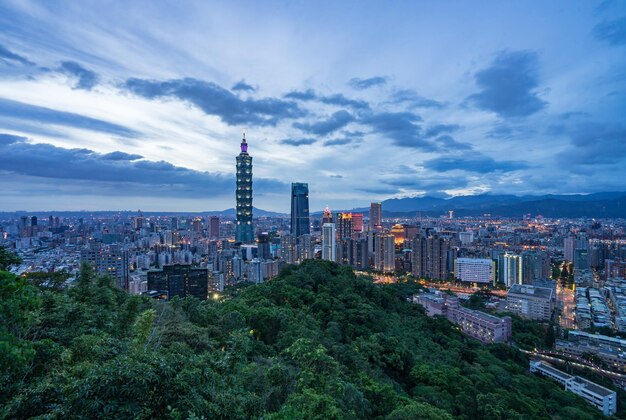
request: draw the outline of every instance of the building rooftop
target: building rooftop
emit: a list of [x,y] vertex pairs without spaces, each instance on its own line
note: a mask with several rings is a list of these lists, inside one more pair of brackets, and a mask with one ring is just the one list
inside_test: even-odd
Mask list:
[[551,299],[553,290],[549,288],[539,287],[527,285],[513,284],[507,294],[513,294],[531,296],[547,299]]
[[574,382],[581,384],[588,390],[600,396],[604,397],[616,393],[611,390],[596,384],[578,376],[572,378]]
[[543,370],[547,371],[565,381],[569,380],[573,378],[573,376],[563,372],[559,370],[544,362],[540,362],[540,366]]

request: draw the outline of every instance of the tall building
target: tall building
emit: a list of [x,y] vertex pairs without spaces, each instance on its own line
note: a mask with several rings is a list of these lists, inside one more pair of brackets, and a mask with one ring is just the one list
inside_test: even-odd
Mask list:
[[147,272],[148,290],[161,291],[167,291],[169,300],[175,296],[183,297],[192,296],[206,301],[208,292],[208,272],[207,268],[195,268],[188,265],[174,264],[176,265],[167,265],[159,270],[151,270]]
[[322,218],[322,225],[328,223],[333,223],[333,218],[332,213],[328,207],[327,205]]
[[262,260],[267,260],[271,259],[270,246],[270,238],[268,233],[261,233],[257,236],[258,244],[258,258]]
[[382,204],[379,202],[372,202],[370,206],[369,222],[370,230],[373,230],[382,225]]
[[533,280],[537,279],[550,277],[551,272],[550,265],[550,257],[546,252],[536,251],[525,251],[521,253],[522,259],[522,284],[532,284]]
[[310,234],[309,207],[308,184],[304,183],[292,183],[291,198],[291,234],[297,237]]
[[362,232],[363,230],[363,214],[361,213],[353,213],[352,216],[352,222],[353,232],[358,233]]
[[507,287],[510,287],[515,284],[522,284],[523,272],[522,260],[521,256],[505,253],[504,255],[500,255],[498,259],[498,281]]
[[128,251],[118,246],[102,247],[91,246],[81,251],[81,263],[86,263],[90,265],[98,275],[103,276],[108,275],[114,279],[119,287],[125,290],[128,290],[130,264]]
[[337,239],[352,238],[353,229],[352,218],[352,213],[337,213],[336,217]]
[[526,318],[538,320],[550,320],[554,308],[554,301],[552,297],[553,290],[548,288],[538,287],[526,285],[513,284],[507,293],[507,310],[520,316]]
[[253,218],[252,196],[253,192],[252,187],[252,158],[247,151],[248,145],[247,145],[244,132],[241,146],[241,152],[236,158],[236,176],[237,180],[236,193],[236,242],[249,243],[254,242],[254,231],[252,222]]
[[322,259],[324,260],[335,261],[336,255],[335,253],[336,249],[335,236],[336,236],[334,223],[324,223],[322,227]]
[[220,220],[218,216],[211,216],[209,220],[209,237],[212,239],[219,239],[220,235]]
[[448,251],[450,247],[449,241],[445,238],[437,236],[416,236],[412,242],[412,271],[415,276],[436,279],[445,280],[448,276],[447,261],[448,255]]
[[390,234],[377,234],[374,238],[374,268],[377,270],[387,272],[391,272],[395,270],[395,237]]

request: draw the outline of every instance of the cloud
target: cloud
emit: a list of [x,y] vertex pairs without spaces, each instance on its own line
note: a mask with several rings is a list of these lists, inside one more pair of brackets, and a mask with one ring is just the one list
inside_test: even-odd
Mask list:
[[357,131],[345,131],[343,137],[332,139],[326,140],[323,144],[323,146],[328,147],[334,146],[343,145],[354,143],[359,143],[363,141],[363,137],[364,133]]
[[593,28],[592,33],[595,39],[610,44],[608,45],[617,46],[626,45],[626,16],[618,19],[610,21],[604,21],[598,24]]
[[451,133],[459,130],[460,126],[456,124],[438,124],[429,127],[425,132],[424,135],[429,138],[432,137],[437,136],[444,133]]
[[505,51],[500,53],[489,67],[476,73],[475,80],[481,91],[468,97],[468,101],[480,109],[493,112],[502,117],[524,117],[535,113],[546,107],[547,103],[538,97],[536,90],[539,84],[539,67],[537,54],[530,51],[519,51],[509,52]]
[[466,151],[474,149],[471,144],[463,142],[458,142],[452,137],[448,135],[444,135],[436,138],[435,141],[438,146],[440,150],[449,152],[454,151]]
[[143,156],[135,154],[130,154],[123,152],[119,151],[115,151],[110,153],[102,155],[102,159],[108,160],[121,161],[123,160],[130,161],[138,160],[143,158]]
[[464,188],[468,183],[466,179],[457,177],[453,178],[429,178],[413,175],[403,175],[379,180],[381,183],[399,188],[403,190],[415,191],[438,192],[445,190],[459,188]]
[[310,134],[315,134],[321,136],[329,134],[345,126],[356,119],[347,111],[341,110],[332,114],[327,120],[314,123],[294,123],[292,126]]
[[283,144],[294,146],[299,146],[315,144],[316,140],[312,138],[302,138],[300,139],[284,139],[279,142]]
[[0,45],[0,60],[7,62],[16,62],[25,65],[36,65],[26,58],[22,56],[11,51],[4,46]]
[[249,124],[254,125],[266,125],[275,126],[280,120],[298,118],[307,114],[294,102],[272,98],[254,99],[243,100],[228,90],[214,83],[190,78],[161,81],[131,78],[127,80],[124,86],[130,92],[148,99],[167,98],[174,98],[191,103],[199,108],[207,114],[219,116],[226,124],[233,125]]
[[328,176],[331,178],[342,179],[343,177],[342,175],[336,174],[332,174]]
[[236,91],[243,91],[254,92],[258,89],[246,83],[245,80],[241,80],[231,87],[231,90]]
[[414,90],[408,89],[404,89],[396,92],[392,94],[388,103],[397,104],[403,104],[411,108],[425,108],[442,109],[446,106],[444,103],[431,99],[425,98],[417,94]]
[[27,140],[27,138],[25,137],[13,135],[8,134],[0,133],[0,145],[4,144],[5,145],[13,143],[22,142]]
[[367,79],[353,78],[348,83],[351,87],[358,90],[362,90],[367,89],[371,87],[383,85],[387,83],[387,77],[375,76]]
[[528,168],[528,164],[520,161],[496,161],[492,158],[475,153],[470,156],[464,157],[441,157],[425,161],[423,166],[427,169],[439,172],[446,172],[455,170],[459,170],[484,174],[495,172],[508,172]]
[[599,165],[616,164],[626,159],[626,127],[616,124],[587,123],[563,128],[563,130],[571,139],[570,147],[557,155],[557,160],[560,164],[589,166],[592,165]]
[[99,80],[99,76],[93,71],[89,70],[82,66],[78,63],[73,61],[63,61],[61,65],[59,70],[63,73],[77,78],[74,88],[77,89],[91,90],[94,86],[98,84]]
[[139,133],[129,128],[102,120],[68,112],[54,110],[49,108],[41,107],[11,100],[0,98],[0,116],[16,119],[34,121],[43,124],[66,126],[109,134],[125,137],[135,138],[139,137]]
[[356,110],[366,110],[370,108],[369,104],[367,102],[360,100],[356,100],[350,99],[346,97],[342,94],[335,94],[330,96],[324,96],[319,98],[320,102],[331,105],[343,106],[352,108]]
[[292,91],[284,95],[284,98],[305,101],[316,99],[317,96],[313,89],[309,89],[305,91]]
[[[95,184],[85,193],[94,194],[94,188],[98,195],[124,195],[127,188],[135,194],[150,196],[155,195],[189,197],[196,197],[200,194],[213,195],[222,195],[227,191],[231,191],[234,184],[233,174],[226,175],[199,171],[173,165],[169,162],[140,160],[138,156],[118,151],[107,154],[101,154],[88,149],[66,149],[47,144],[30,144],[24,138],[4,134],[0,136],[0,170],[21,176],[36,177],[44,180],[55,180],[61,185],[85,182]],[[255,178],[255,192],[268,192],[286,189],[286,184],[276,180]],[[11,142],[2,141],[7,135]]]
[[422,135],[421,128],[417,123],[423,120],[418,115],[408,112],[389,112],[385,113],[374,114],[364,119],[363,123],[370,125],[376,132],[385,136],[391,139],[396,146],[419,149],[425,151],[437,151],[437,146]]

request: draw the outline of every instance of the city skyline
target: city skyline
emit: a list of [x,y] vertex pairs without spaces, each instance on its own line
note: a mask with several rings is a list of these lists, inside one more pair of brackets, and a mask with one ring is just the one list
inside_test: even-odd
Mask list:
[[287,214],[291,182],[308,183],[312,209],[351,209],[389,198],[427,194],[437,197],[488,192],[498,194],[586,193],[622,190],[626,154],[626,128],[619,119],[626,111],[623,69],[626,65],[626,7],[623,2],[497,3],[447,5],[427,2],[400,5],[391,11],[376,3],[315,4],[189,3],[184,8],[139,2],[125,8],[29,2],[0,4],[0,187],[5,195],[0,210],[114,210],[199,211],[232,208],[235,179],[232,159],[237,153],[241,130],[246,127],[255,151],[254,206]]

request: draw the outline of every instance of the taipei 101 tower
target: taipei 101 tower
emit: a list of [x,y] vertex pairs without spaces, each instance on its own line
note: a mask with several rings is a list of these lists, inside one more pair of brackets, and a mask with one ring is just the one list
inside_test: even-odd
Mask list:
[[252,223],[252,163],[252,158],[247,151],[248,144],[246,142],[244,130],[241,146],[241,152],[236,158],[236,218],[236,241],[244,243],[254,243],[254,231]]

